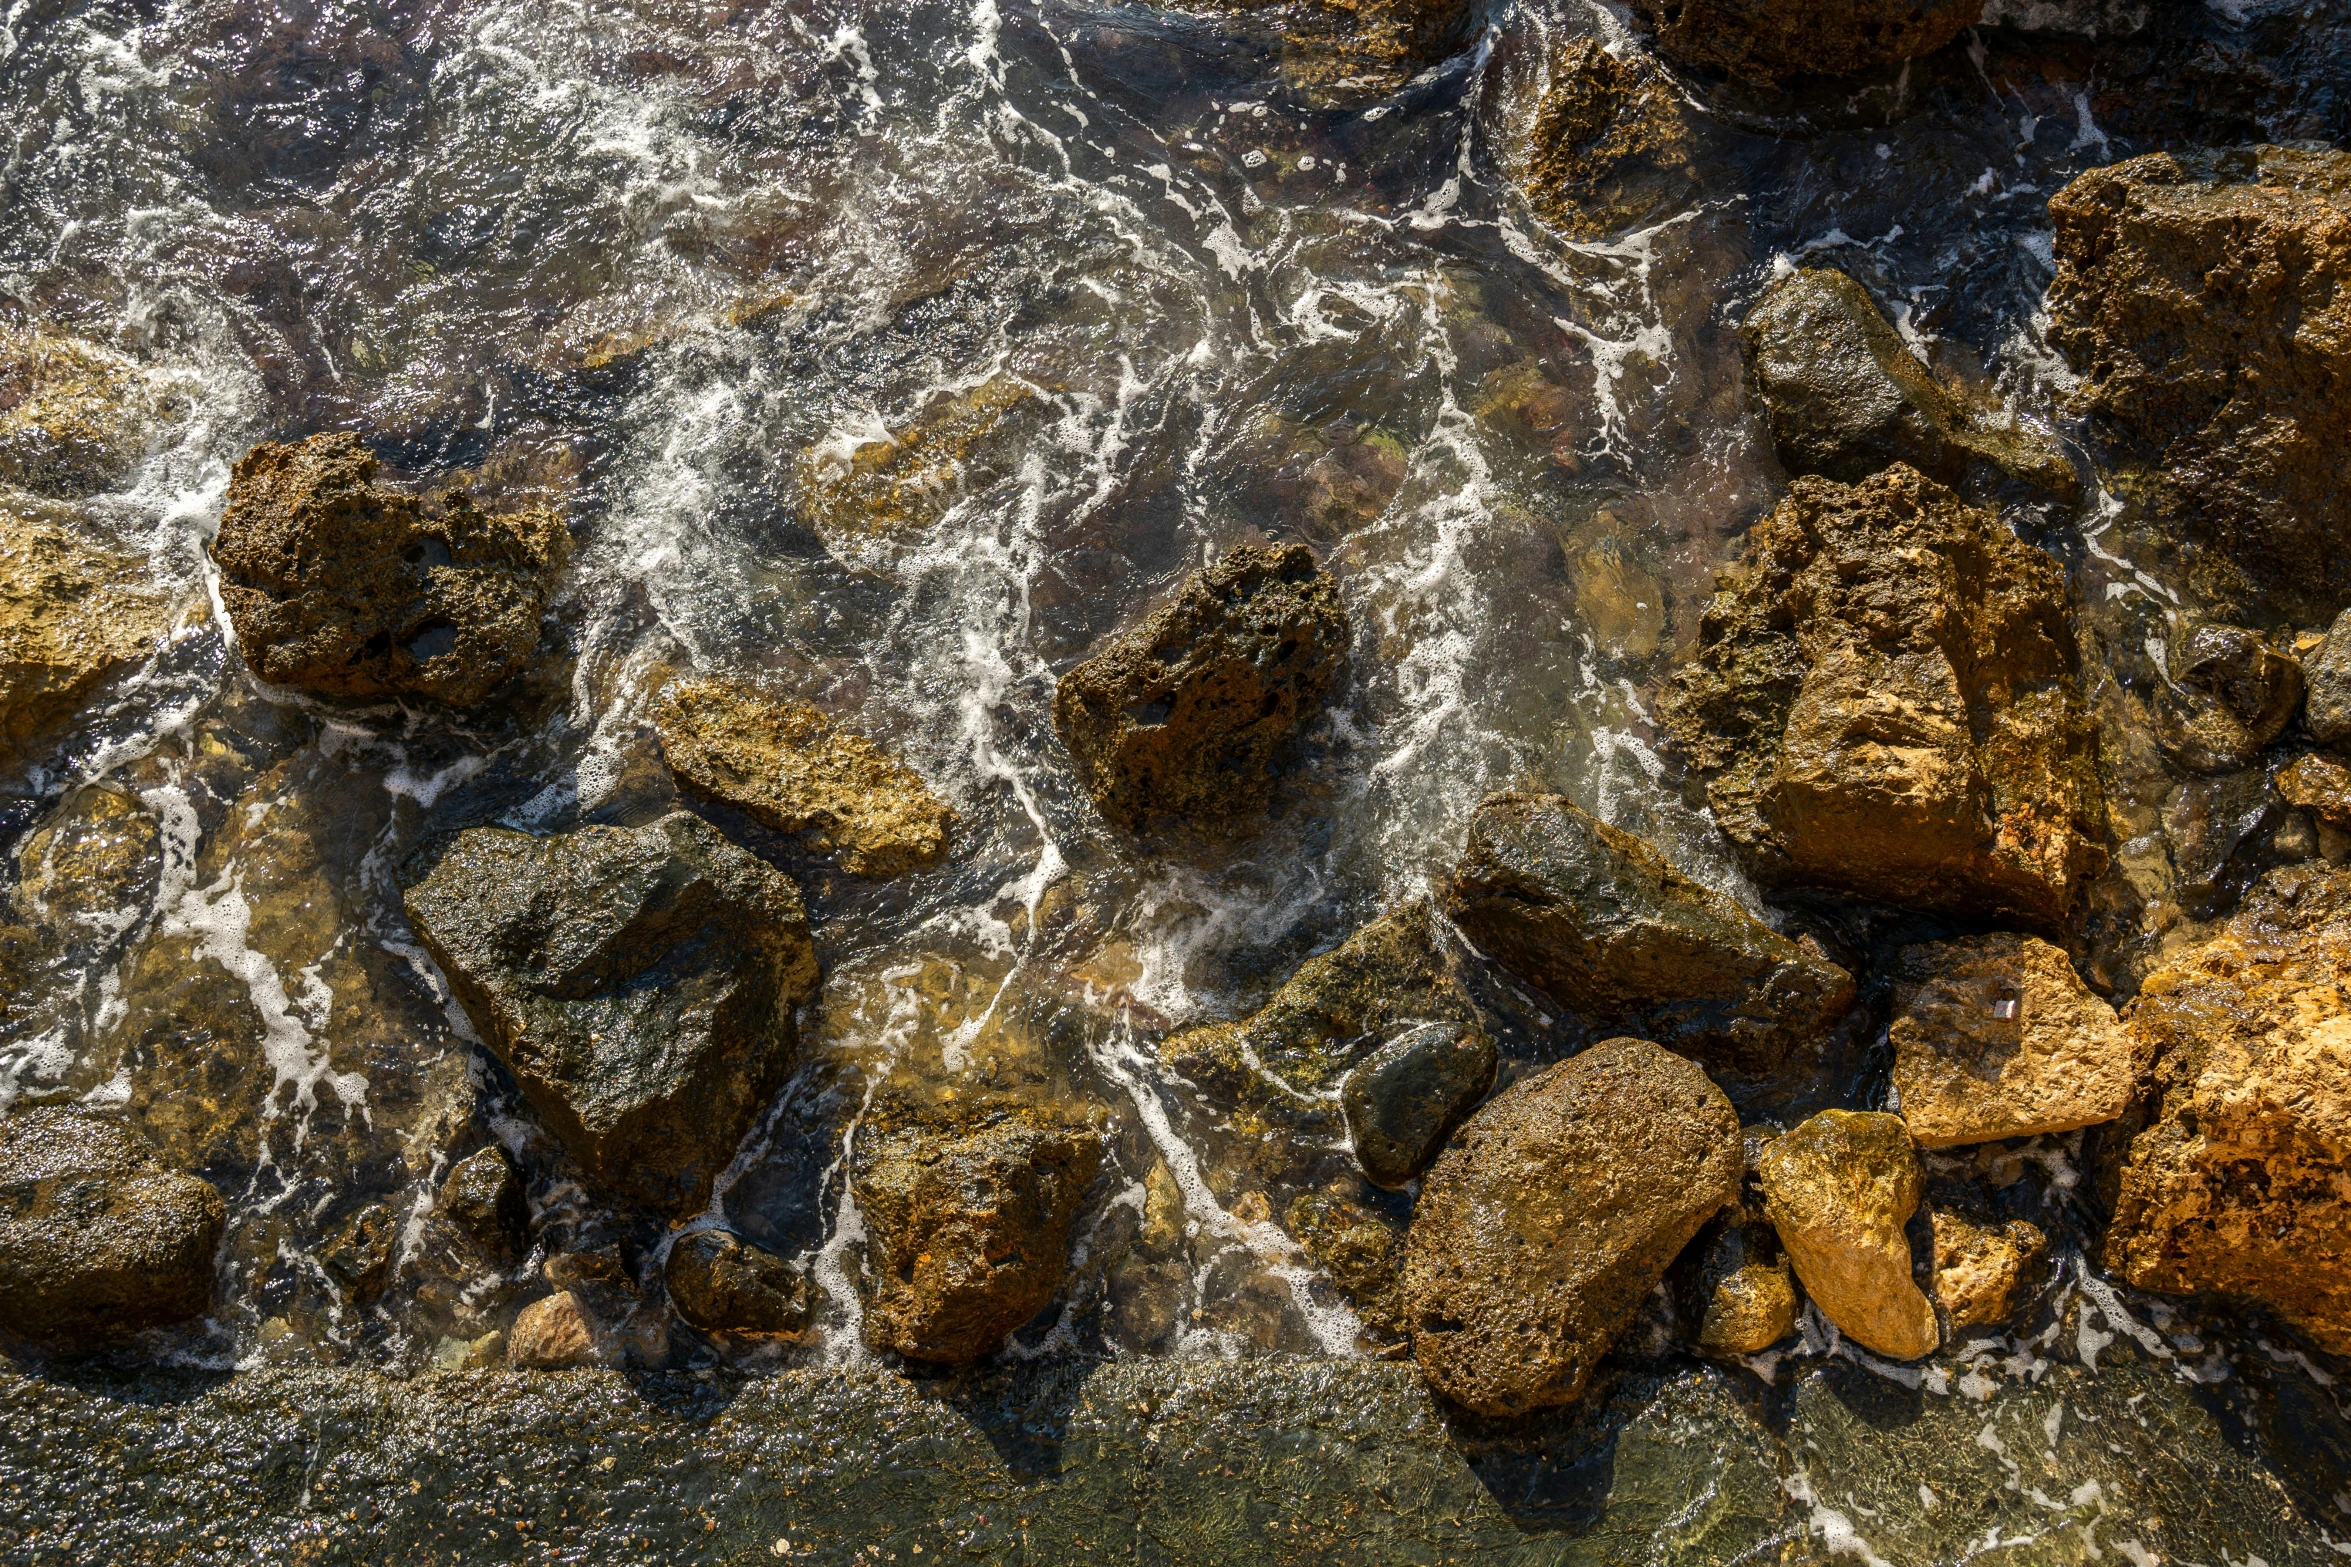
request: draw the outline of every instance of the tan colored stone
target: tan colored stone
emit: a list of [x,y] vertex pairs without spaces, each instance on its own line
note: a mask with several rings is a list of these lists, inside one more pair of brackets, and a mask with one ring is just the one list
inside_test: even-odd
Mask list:
[[1744,1205],[1716,1225],[1711,1236],[1703,1240],[1697,1278],[1698,1324],[1695,1343],[1701,1350],[1716,1355],[1737,1356],[1761,1353],[1793,1330],[1798,1300],[1787,1256],[1761,1215]]
[[1935,1262],[1935,1296],[1954,1328],[2004,1325],[2015,1311],[2017,1291],[2028,1273],[2047,1253],[2046,1237],[2035,1225],[2016,1219],[2001,1225],[1981,1225],[1959,1214],[1939,1208],[1932,1213]]
[[167,606],[161,597],[140,590],[143,566],[93,547],[63,524],[72,513],[0,497],[0,751],[22,743],[66,717],[104,680],[143,657],[166,628]]
[[1910,1248],[1903,1228],[1920,1201],[1923,1179],[1910,1135],[1899,1116],[1828,1109],[1767,1146],[1759,1163],[1767,1213],[1809,1296],[1843,1333],[1876,1353],[1908,1361],[1933,1351],[1941,1340],[1933,1306],[1913,1281]]
[[2312,811],[2321,821],[2338,828],[2351,829],[2351,770],[2329,757],[2314,753],[2299,758],[2281,771],[2275,780],[2278,792],[2289,804]]
[[837,446],[814,448],[803,454],[796,469],[802,519],[829,543],[915,539],[947,512],[956,500],[1005,473],[1022,425],[1043,407],[1030,388],[1001,376],[937,400],[905,424],[842,452]]
[[1669,78],[1643,53],[1630,51],[1620,60],[1595,39],[1584,36],[1554,45],[1540,72],[1541,91],[1531,95],[1526,123],[1501,138],[1503,166],[1547,224],[1576,239],[1594,239],[1647,220],[1688,195],[1692,187],[1692,138]]
[[2107,1003],[2083,985],[2063,951],[2038,938],[1998,933],[1903,949],[1896,973],[1892,1038],[1900,1114],[1919,1146],[1935,1148],[2072,1130],[2116,1119],[2129,1107],[2145,1064],[2140,1050]]
[[95,785],[75,791],[48,820],[27,837],[18,854],[18,905],[25,915],[53,926],[84,925],[118,926],[143,911],[152,895],[162,863],[159,827],[137,798],[117,788]]
[[72,497],[107,489],[120,482],[146,450],[150,424],[174,412],[140,367],[122,355],[75,338],[39,328],[0,326],[0,480],[45,495]]
[[563,1369],[596,1365],[604,1359],[595,1328],[578,1297],[566,1289],[527,1306],[518,1314],[506,1338],[506,1359],[512,1366],[528,1369]]

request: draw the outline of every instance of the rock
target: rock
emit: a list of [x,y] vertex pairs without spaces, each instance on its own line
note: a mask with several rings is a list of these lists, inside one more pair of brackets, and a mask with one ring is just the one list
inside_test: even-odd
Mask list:
[[69,523],[73,514],[0,496],[0,755],[28,741],[72,714],[103,681],[144,658],[166,630],[168,605],[140,588],[147,573],[140,563],[91,547]]
[[1608,1040],[1504,1089],[1461,1129],[1424,1180],[1406,1243],[1403,1295],[1416,1358],[1437,1391],[1476,1413],[1504,1417],[1573,1401],[1581,1394],[1599,1358],[1636,1317],[1675,1257],[1713,1215],[1738,1199],[1742,1160],[1739,1122],[1728,1101],[1698,1066],[1643,1040]]
[[25,840],[17,855],[19,908],[53,931],[86,938],[93,932],[118,932],[130,926],[151,904],[163,861],[159,827],[136,797],[116,787],[93,785],[76,790]]
[[1741,565],[1724,574],[1701,624],[1699,647],[1660,698],[1660,725],[1749,872],[1764,884],[1813,886],[1906,908],[2009,917],[2052,928],[2103,864],[2103,804],[2094,763],[2094,729],[2079,687],[2062,567],[1938,484],[1899,464],[1854,486],[1806,476],[1749,535]]
[[1817,949],[1771,931],[1730,899],[1679,874],[1645,841],[1601,822],[1562,796],[1505,792],[1483,800],[1472,818],[1467,846],[1443,893],[1447,913],[1482,951],[1597,1029],[1637,1028],[1672,1048],[1748,1072],[1768,1072],[1836,1022],[1854,1000],[1852,978]]
[[1343,1190],[1325,1187],[1294,1198],[1283,1215],[1283,1227],[1346,1294],[1360,1321],[1375,1333],[1401,1336],[1408,1331],[1401,1295],[1404,1223]]
[[2012,478],[2068,499],[2078,487],[2074,472],[2054,440],[2014,423],[2003,411],[1975,406],[1939,382],[1905,343],[1862,286],[1841,271],[1794,270],[1771,287],[1747,317],[1743,330],[1752,385],[1764,409],[1781,461],[1791,474],[1817,474],[1850,484],[1900,461],[1948,485]]
[[348,1302],[364,1306],[380,1296],[388,1282],[399,1230],[398,1217],[383,1203],[368,1204],[338,1228],[317,1251],[318,1264],[334,1279]]
[[2006,27],[2018,31],[2086,38],[2122,38],[2136,33],[2146,26],[2152,12],[2149,0],[1986,0],[1980,25]]
[[2111,1007],[2083,985],[2063,951],[2038,938],[2001,933],[1904,948],[1897,962],[1891,1036],[1896,1058],[1893,1075],[1901,1118],[1918,1146],[1936,1148],[2073,1130],[2113,1120],[2129,1108],[2145,1065],[2138,1044],[2118,1022]]
[[1469,1115],[1492,1086],[1499,1063],[1498,1051],[1483,1030],[1472,1025],[1431,1023],[1405,1029],[1354,1067],[1342,1081],[1340,1099],[1350,1139],[1363,1173],[1377,1185],[1393,1188],[1405,1185],[1429,1165],[1449,1134]]
[[215,1189],[200,1179],[154,1168],[152,1149],[128,1124],[103,1114],[75,1107],[38,1107],[0,1119],[0,1335],[68,1353],[199,1315],[209,1308],[214,1286],[214,1257],[225,1226],[225,1206]]
[[147,450],[150,427],[177,414],[177,405],[153,386],[145,372],[129,359],[90,343],[44,329],[0,325],[0,481],[44,496],[79,497],[118,486]]
[[2351,595],[2351,557],[2339,545],[2351,531],[2351,489],[2340,481],[2341,454],[2351,443],[2351,404],[2339,392],[2351,370],[2351,153],[2318,147],[2254,147],[2150,154],[2082,174],[2049,201],[2057,267],[2047,293],[2051,341],[2083,376],[2079,402],[2136,447],[2156,517],[2181,539],[2188,582],[2200,598],[2215,604],[2274,609],[2301,621],[2334,614]]
[[2283,806],[2269,778],[2260,770],[2245,771],[2186,780],[2168,793],[2159,814],[2173,867],[2173,895],[2183,910],[2196,918],[2211,918],[2233,907],[2244,888],[2261,870],[2259,846],[2278,825]]
[[1015,469],[1026,435],[1049,410],[1029,387],[1000,375],[971,388],[942,396],[902,426],[862,441],[834,441],[805,452],[796,471],[802,520],[830,545],[848,548],[868,540],[907,542],[918,538],[963,497],[986,488]]
[[2245,767],[2287,727],[2301,703],[2305,687],[2300,663],[2254,632],[2242,627],[2206,624],[2197,626],[2170,654],[2168,677],[2155,698],[2156,736],[2166,755],[2190,772],[2217,773]]
[[507,1334],[505,1352],[508,1363],[518,1368],[540,1370],[569,1369],[597,1365],[606,1359],[598,1333],[581,1301],[569,1291],[560,1291],[522,1308]]
[[1789,1262],[1773,1231],[1759,1213],[1741,1203],[1713,1221],[1691,1251],[1698,1257],[1684,1292],[1686,1313],[1697,1320],[1694,1342],[1703,1353],[1736,1357],[1762,1353],[1794,1330],[1798,1302]]
[[911,1128],[858,1140],[851,1185],[867,1229],[865,1343],[918,1360],[962,1365],[986,1355],[1053,1301],[1066,1274],[1072,1227],[1102,1161],[1102,1139],[1094,1131],[1011,1116],[981,1127]]
[[2338,829],[2351,829],[2351,769],[2325,755],[2305,754],[2281,770],[2275,781],[2276,790],[2290,805],[2311,811],[2319,820]]
[[1224,18],[1269,41],[1282,82],[1318,108],[1374,102],[1399,90],[1417,74],[1476,42],[1477,12],[1462,0],[1163,0],[1172,8]]
[[801,898],[788,878],[736,847],[691,813],[678,812],[638,829],[592,826],[545,838],[497,827],[472,828],[434,847],[411,876],[405,899],[408,916],[491,1050],[592,1179],[623,1198],[669,1213],[693,1212],[786,1075],[794,1053],[793,1009],[813,991],[817,970]]
[[451,1169],[439,1188],[434,1208],[494,1259],[511,1260],[521,1254],[530,1216],[522,1174],[505,1148],[493,1143],[460,1160]]
[[554,576],[568,556],[570,537],[551,509],[487,516],[461,491],[450,491],[435,516],[416,498],[376,485],[377,460],[354,434],[332,432],[293,444],[263,443],[236,464],[212,555],[222,569],[221,596],[249,664],[264,681],[350,698],[429,697],[457,706],[475,705],[524,665],[536,647]]
[[2047,1254],[2047,1239],[2039,1228],[2023,1220],[2010,1220],[2003,1224],[1984,1224],[1939,1206],[1932,1211],[1936,1298],[1952,1329],[2005,1326],[2015,1313],[2018,1289]]
[[1647,56],[1633,51],[1621,60],[1589,36],[1549,45],[1529,98],[1524,122],[1497,138],[1503,165],[1543,222],[1574,239],[1595,239],[1639,225],[1684,202],[1694,187],[1693,138],[1669,79]]
[[1283,750],[1295,730],[1316,710],[1345,665],[1350,632],[1334,583],[1304,546],[1243,546],[1187,581],[1169,604],[1100,648],[1061,678],[1054,719],[1084,785],[1106,818],[1133,831],[1160,814],[1193,817],[1199,826],[1223,830],[1264,810]]
[[767,697],[747,687],[709,680],[677,680],[665,687],[656,703],[655,723],[669,767],[689,787],[743,811],[777,832],[802,836],[814,851],[836,853],[851,874],[880,878],[935,864],[945,855],[955,813],[934,796],[918,775],[860,736],[839,730],[817,709],[804,703]]
[[2351,608],[2337,616],[2320,647],[2303,658],[2306,699],[2303,720],[2311,739],[2330,746],[2351,739]]
[[1763,85],[1811,75],[1841,76],[1880,69],[1935,52],[1977,21],[1984,0],[1817,0],[1808,4],[1783,0],[1636,0],[1636,9],[1653,28],[1659,52],[1680,63]]
[[806,1330],[813,1314],[807,1277],[776,1255],[723,1230],[703,1230],[674,1241],[664,1271],[671,1300],[684,1320],[703,1330],[760,1338],[795,1338]]
[[2273,870],[2254,887],[2221,933],[2146,978],[2124,1021],[2153,1057],[2154,1103],[2148,1126],[2131,1141],[2104,1250],[2104,1265],[2135,1288],[2171,1293],[2222,1292],[2264,1303],[2333,1354],[2351,1354],[2351,1190],[2343,1181],[2351,1150],[2351,871],[2307,863]]
[[1905,1361],[1934,1351],[1941,1339],[1933,1306],[1913,1281],[1911,1251],[1903,1227],[1919,1204],[1923,1179],[1909,1132],[1893,1114],[1825,1110],[1769,1144],[1759,1161],[1766,1211],[1809,1297],[1843,1333],[1874,1352]]

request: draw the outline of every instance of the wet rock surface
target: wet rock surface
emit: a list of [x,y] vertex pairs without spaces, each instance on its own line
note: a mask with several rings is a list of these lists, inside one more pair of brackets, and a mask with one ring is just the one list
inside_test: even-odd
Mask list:
[[0,755],[59,725],[105,681],[146,656],[167,629],[168,603],[146,587],[144,567],[101,546],[89,537],[86,523],[70,510],[0,495]]
[[1695,138],[1666,77],[1646,56],[1631,53],[1620,59],[1589,37],[1557,43],[1539,64],[1540,89],[1531,93],[1524,127],[1501,148],[1510,173],[1537,214],[1555,229],[1580,239],[1594,238],[1640,224],[1687,196],[1693,187]]
[[0,481],[43,496],[72,497],[112,488],[123,481],[148,449],[150,430],[184,409],[129,358],[101,346],[52,329],[0,323]]
[[1681,1292],[1686,1316],[1693,1322],[1692,1341],[1701,1352],[1722,1357],[1760,1354],[1789,1335],[1795,1326],[1798,1298],[1786,1253],[1760,1211],[1741,1203],[1712,1222],[1693,1245],[1694,1266],[1687,1255],[1677,1271],[1687,1272]]
[[2291,805],[2311,812],[2319,821],[2340,831],[2351,830],[2351,768],[2325,755],[2311,754],[2299,757],[2280,770],[2275,785],[2280,796]]
[[1243,32],[1268,39],[1283,83],[1316,105],[1358,104],[1396,90],[1418,73],[1474,42],[1474,9],[1460,0],[1165,0],[1172,8],[1241,25]]
[[1927,1355],[1941,1342],[1933,1306],[1913,1280],[1911,1249],[1903,1228],[1923,1195],[1923,1176],[1910,1135],[1898,1117],[1881,1113],[1826,1110],[1765,1148],[1759,1166],[1766,1212],[1809,1297],[1842,1332],[1870,1350],[1903,1361]]
[[607,1358],[594,1323],[579,1297],[566,1289],[527,1305],[517,1316],[507,1335],[506,1356],[511,1365],[528,1370],[561,1370],[597,1365]]
[[1451,1132],[1474,1110],[1494,1083],[1499,1054],[1482,1028],[1433,1022],[1405,1030],[1366,1057],[1343,1080],[1339,1094],[1351,1144],[1367,1177],[1382,1187],[1401,1187],[1427,1168]]
[[832,448],[805,452],[796,470],[803,517],[819,536],[838,548],[853,549],[870,542],[916,542],[954,504],[1006,476],[1016,465],[1020,445],[1045,411],[1033,388],[996,376],[975,387],[940,397],[904,424],[843,452]]
[[2330,745],[2351,739],[2351,609],[2337,615],[2321,645],[2302,660],[2306,694],[2303,723],[2312,739]]
[[504,1148],[492,1144],[457,1162],[439,1188],[434,1210],[454,1224],[493,1257],[509,1261],[520,1254],[530,1218],[527,1194],[521,1171]]
[[2029,1286],[2047,1254],[2047,1237],[2035,1226],[2021,1219],[1990,1224],[1938,1206],[1932,1215],[1935,1278],[1934,1297],[1952,1330],[2006,1325],[2021,1302],[2020,1291]]
[[723,1230],[700,1230],[679,1238],[673,1243],[663,1272],[671,1300],[684,1320],[707,1331],[763,1338],[794,1338],[807,1329],[813,1315],[807,1276],[776,1255]]
[[2194,628],[2170,655],[2168,677],[2156,700],[2157,737],[2165,752],[2185,770],[2215,774],[2245,767],[2286,729],[2303,702],[2304,680],[2300,663],[2248,628],[2207,623]]
[[1983,0],[1830,0],[1798,5],[1770,3],[1766,0],[1641,0],[1636,9],[1653,30],[1658,50],[1679,62],[1744,81],[1766,84],[1813,75],[1844,75],[1878,69],[1935,52],[1978,21]]

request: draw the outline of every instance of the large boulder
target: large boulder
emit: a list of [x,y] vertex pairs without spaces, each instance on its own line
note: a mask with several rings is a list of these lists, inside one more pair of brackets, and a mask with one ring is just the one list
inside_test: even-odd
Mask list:
[[1617,1038],[1519,1081],[1496,1096],[1461,1129],[1424,1180],[1407,1240],[1402,1291],[1415,1356],[1434,1387],[1456,1403],[1487,1416],[1517,1415],[1579,1398],[1601,1356],[1632,1322],[1675,1258],[1713,1215],[1738,1200],[1743,1157],[1739,1122],[1727,1099],[1697,1065],[1646,1041]]
[[157,1169],[147,1141],[122,1121],[76,1107],[40,1107],[0,1119],[0,1335],[56,1350],[79,1351],[148,1328],[180,1322],[207,1310],[214,1290],[214,1256],[225,1226],[225,1206],[214,1188],[198,1178]]
[[496,826],[463,831],[432,849],[405,893],[407,914],[488,1046],[593,1180],[625,1199],[675,1214],[700,1208],[714,1178],[784,1080],[796,1047],[793,1011],[813,990],[818,970],[799,893],[787,877],[736,847],[693,814],[678,812],[638,829],[592,826],[544,838]]
[[1842,1332],[1872,1351],[1907,1361],[1937,1348],[1941,1334],[1934,1307],[1914,1281],[1911,1253],[1904,1226],[1920,1203],[1924,1180],[1913,1142],[1900,1117],[1881,1113],[1827,1110],[1769,1144],[1758,1163],[1767,1213],[1809,1297]]
[[1443,893],[1447,913],[1486,954],[1598,1030],[1636,1029],[1673,1049],[1747,1072],[1769,1072],[1836,1022],[1853,1002],[1853,979],[1816,947],[1773,932],[1729,898],[1680,875],[1645,841],[1598,820],[1563,796],[1508,792],[1486,798],[1472,817],[1467,846]]
[[525,664],[536,646],[555,574],[569,555],[569,536],[559,516],[546,508],[487,516],[461,491],[451,491],[432,512],[419,499],[376,484],[378,461],[354,434],[342,432],[256,446],[235,467],[213,552],[222,574],[221,595],[248,663],[263,680],[348,698],[428,697],[457,706],[475,705]]
[[2007,917],[2054,927],[2103,863],[2103,805],[2094,763],[2094,732],[2079,685],[2062,566],[1935,482],[1900,464],[1853,486],[1807,476],[1749,535],[1741,564],[1721,576],[1694,654],[1661,697],[1660,724],[1751,874],[1766,884],[1812,886],[1906,908]]
[[2155,1101],[2149,1123],[2131,1142],[2104,1251],[2105,1265],[2136,1288],[2175,1293],[2222,1291],[2264,1303],[2335,1354],[2351,1352],[2351,1037],[2351,871],[2304,864],[2274,870],[2252,890],[2222,932],[2146,978],[2125,1020],[2152,1055]]
[[1267,804],[1281,753],[1300,725],[1314,713],[1343,668],[1351,633],[1334,583],[1304,546],[1242,546],[1186,582],[1170,603],[1063,675],[1056,695],[1055,723],[1086,787],[1105,818],[1133,830],[1160,814],[1195,818],[1202,827],[1220,828],[1254,816]]
[[166,630],[169,606],[160,596],[144,589],[145,567],[88,543],[68,510],[0,496],[0,757],[64,720],[108,678],[144,658]]
[[1636,8],[1654,29],[1658,50],[1674,60],[1748,82],[1767,85],[1812,75],[1840,76],[1887,67],[1937,51],[1979,20],[1984,0],[1676,0],[1635,0]]
[[2183,543],[2190,584],[2218,605],[2268,604],[2299,619],[2333,615],[2351,595],[2351,488],[2342,477],[2342,455],[2351,439],[2351,200],[2351,154],[2322,147],[2264,147],[2153,153],[2083,174],[2049,201],[2057,266],[2047,294],[2051,339],[2082,376],[2081,403],[2134,443],[2156,514]]

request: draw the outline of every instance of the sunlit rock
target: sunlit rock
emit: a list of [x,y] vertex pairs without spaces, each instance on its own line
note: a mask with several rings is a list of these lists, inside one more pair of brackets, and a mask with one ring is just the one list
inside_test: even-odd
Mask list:
[[2321,822],[2340,830],[2351,830],[2351,768],[2323,754],[2310,753],[2296,759],[2280,771],[2274,783],[2279,795],[2292,805],[2312,812]]
[[1979,19],[1985,0],[1817,0],[1795,5],[1783,0],[1636,0],[1636,8],[1653,28],[1658,50],[1674,60],[1763,85],[1811,75],[1842,76],[1891,66],[1938,51]]
[[523,1369],[542,1370],[571,1369],[599,1364],[609,1358],[596,1324],[576,1295],[568,1291],[560,1291],[524,1307],[506,1332],[505,1355],[509,1364]]
[[1842,1332],[1872,1351],[1906,1361],[1936,1349],[1941,1337],[1933,1306],[1913,1281],[1911,1251],[1903,1228],[1920,1202],[1923,1178],[1911,1137],[1898,1116],[1828,1109],[1767,1146],[1759,1163],[1767,1216],[1785,1247],[1808,1296]]
[[1401,1187],[1427,1167],[1451,1131],[1472,1112],[1494,1082],[1499,1058],[1491,1039],[1476,1025],[1431,1023],[1401,1031],[1350,1070],[1341,1085],[1340,1100],[1351,1144],[1367,1177],[1382,1187]]
[[504,1148],[493,1143],[455,1163],[439,1187],[433,1212],[458,1227],[493,1259],[510,1262],[520,1255],[529,1220],[529,1206],[521,1172]]
[[2246,767],[2284,731],[2303,701],[2304,679],[2300,663],[2258,633],[2240,626],[2199,624],[2168,652],[2164,682],[2154,699],[2158,743],[2172,760],[2192,772],[2213,773]]
[[907,542],[918,538],[959,500],[1012,472],[1044,406],[1029,386],[998,376],[971,388],[940,396],[902,426],[872,431],[866,438],[845,437],[803,453],[795,471],[802,517],[826,542],[845,546],[868,540]]
[[7,752],[64,721],[104,681],[144,658],[166,629],[169,605],[145,587],[145,566],[95,546],[72,511],[0,496],[0,753]]
[[156,427],[185,410],[183,405],[128,358],[85,341],[41,328],[0,325],[0,481],[42,495],[74,498],[119,485],[145,453]]
[[1633,50],[1615,56],[1591,37],[1557,43],[1540,63],[1531,62],[1526,114],[1498,150],[1505,168],[1543,221],[1576,239],[1595,239],[1659,216],[1683,203],[1693,191],[1693,137],[1667,77],[1647,55]]
[[1931,1213],[1935,1271],[1934,1294],[1952,1329],[2004,1326],[2011,1320],[2019,1303],[2019,1295],[2047,1254],[2047,1238],[2037,1226],[2022,1220],[1990,1223],[1938,1205]]
[[152,815],[134,795],[102,784],[75,791],[21,845],[17,854],[17,906],[24,916],[35,919],[63,939],[110,933],[136,920],[152,900],[162,862],[159,829]]
[[673,1242],[663,1273],[671,1300],[684,1320],[703,1330],[757,1338],[793,1338],[805,1331],[811,1319],[811,1291],[805,1274],[774,1254],[724,1230],[700,1230]]
[[1788,1260],[1774,1232],[1757,1211],[1741,1203],[1711,1222],[1675,1271],[1687,1275],[1682,1292],[1688,1317],[1694,1322],[1693,1341],[1702,1352],[1723,1357],[1759,1354],[1792,1333],[1799,1304]]
[[1332,106],[1357,103],[1394,93],[1419,72],[1468,47],[1475,39],[1476,9],[1460,0],[1161,0],[1174,9],[1231,20],[1272,40],[1281,80],[1314,104]]
[[2351,739],[2351,608],[2338,614],[2320,646],[2302,657],[2306,694],[2303,722],[2311,738],[2327,745]]

